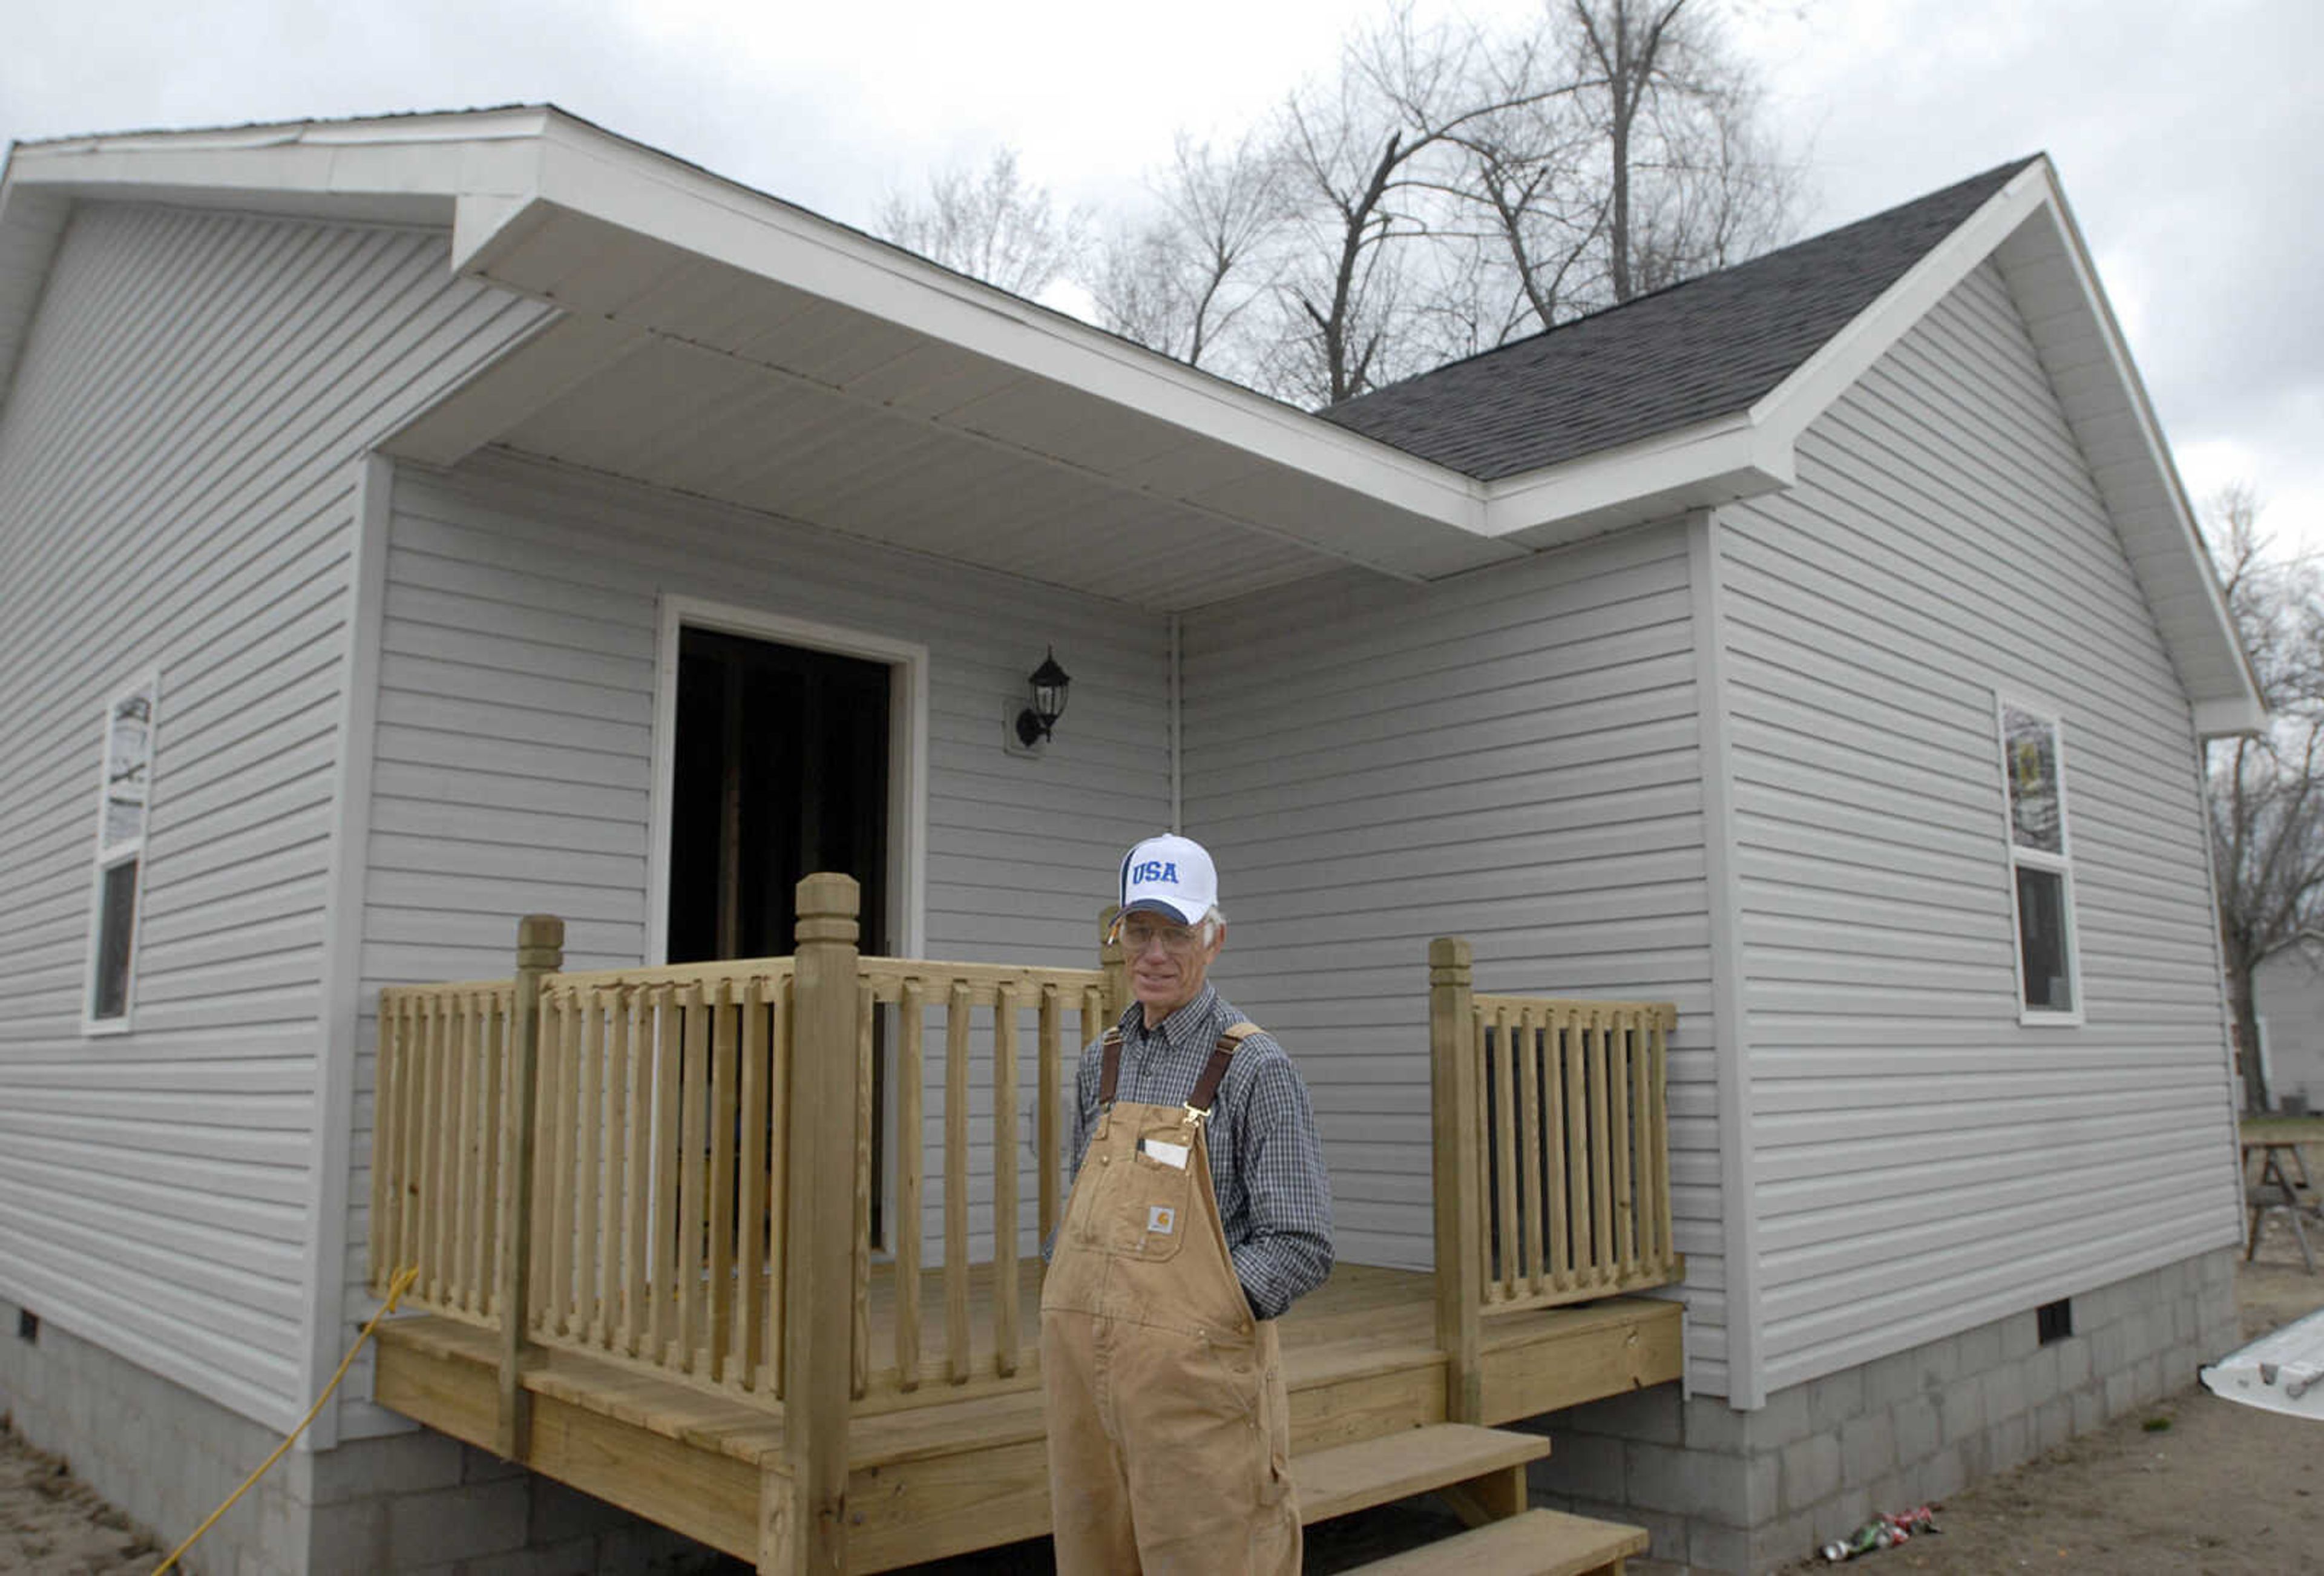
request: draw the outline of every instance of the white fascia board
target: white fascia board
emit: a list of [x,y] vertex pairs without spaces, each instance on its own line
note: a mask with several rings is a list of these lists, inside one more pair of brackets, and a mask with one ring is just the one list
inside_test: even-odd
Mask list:
[[1750,419],[1788,446],[1796,442],[1801,434],[2006,240],[2053,191],[2046,156],[2031,164],[1928,253],[1874,301],[1751,408]]
[[[2178,594],[2195,593],[2209,612],[2201,622],[2207,644],[2217,642],[2213,656],[2228,656],[2236,679],[2214,692],[2193,695],[2199,730],[2205,737],[2256,731],[2265,725],[2266,710],[2259,687],[2156,416],[2072,214],[2045,158],[2034,168],[2043,178],[2043,216],[2080,290],[2095,328],[2106,345],[2113,377],[2128,409],[2112,419],[2129,426],[2150,465],[2162,497],[2155,502],[2168,514],[2177,561],[2172,567]],[[2224,719],[2216,729],[2203,724],[2207,714]],[[2182,676],[2193,665],[2179,662]]]
[[1692,508],[1706,507],[1776,491],[1796,479],[1792,445],[1772,440],[1745,416],[1730,416],[1489,484],[1483,533],[1497,539],[1517,539],[1536,548],[1550,547]]
[[[493,282],[493,260],[561,207],[847,306],[1204,436],[1454,528],[1484,535],[1484,484],[962,276],[878,241],[566,117],[552,116],[539,143],[539,165],[530,200],[464,211],[456,241],[455,268]],[[558,301],[568,309],[590,311],[593,302]]]

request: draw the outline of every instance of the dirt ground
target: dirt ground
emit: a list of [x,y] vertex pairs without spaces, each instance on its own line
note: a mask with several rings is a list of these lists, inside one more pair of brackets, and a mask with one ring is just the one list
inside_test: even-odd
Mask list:
[[[1938,1514],[1941,1533],[1853,1562],[1872,1576],[1886,1571],[1955,1576],[2030,1571],[2134,1576],[2250,1576],[2324,1571],[2324,1423],[2271,1414],[2223,1401],[2195,1386],[1959,1496]],[[71,1478],[60,1460],[32,1450],[11,1432],[0,1438],[0,1576],[144,1576],[160,1560],[155,1540]],[[2324,1273],[2308,1275],[2279,1216],[2264,1237],[2257,1260],[2239,1270],[2236,1293],[2247,1340],[2324,1307]],[[1458,1529],[1444,1512],[1422,1500],[1343,1519],[1310,1531],[1307,1568],[1323,1576]],[[954,1576],[1049,1571],[1046,1540],[920,1569]],[[1792,1571],[1824,1569],[1806,1550]],[[2324,1231],[2310,1232],[2324,1272]],[[1674,1568],[1639,1561],[1640,1576]]]
[[[1867,1571],[1957,1576],[2021,1571],[2104,1572],[2110,1576],[2250,1576],[2324,1571],[2324,1422],[2269,1413],[2219,1399],[2197,1384],[1960,1495],[1937,1514],[1940,1533],[1849,1563]],[[2324,1306],[2324,1231],[2310,1227],[2320,1273],[2310,1275],[2280,1215],[2272,1217],[2255,1262],[2238,1267],[2237,1295],[2244,1335],[2250,1340]],[[1803,1559],[1792,1571],[1826,1569],[1820,1560]]]

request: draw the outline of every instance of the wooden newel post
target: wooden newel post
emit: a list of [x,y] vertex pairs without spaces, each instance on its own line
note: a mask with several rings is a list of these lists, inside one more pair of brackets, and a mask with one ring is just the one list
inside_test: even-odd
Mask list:
[[1479,1098],[1479,1069],[1473,1045],[1473,960],[1471,944],[1463,938],[1439,937],[1429,947],[1435,1307],[1437,1343],[1446,1355],[1446,1415],[1449,1422],[1476,1423],[1481,1420],[1480,1331],[1483,1286],[1481,1112]]
[[543,979],[563,968],[564,922],[555,916],[531,915],[520,919],[510,1037],[510,1060],[501,1114],[501,1146],[504,1160],[497,1234],[501,1247],[496,1287],[501,1334],[498,1411],[494,1443],[497,1454],[511,1461],[527,1459],[530,1430],[530,1396],[521,1380],[528,1339],[536,1122],[535,1101],[540,1022],[540,1001]]
[[1106,982],[1107,1011],[1109,1019],[1116,1018],[1128,1009],[1130,998],[1127,957],[1114,930],[1114,923],[1121,911],[1119,905],[1110,904],[1102,909],[1100,926],[1100,960]]
[[858,1015],[859,884],[844,874],[816,873],[797,887],[794,1048],[788,1109],[789,1136],[788,1247],[785,1258],[784,1479],[762,1484],[759,1571],[835,1573],[845,1569],[846,1485],[853,1314],[853,1258]]

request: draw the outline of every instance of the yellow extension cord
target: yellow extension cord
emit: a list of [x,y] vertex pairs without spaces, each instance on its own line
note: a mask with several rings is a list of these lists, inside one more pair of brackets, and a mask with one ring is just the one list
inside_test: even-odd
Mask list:
[[399,1301],[418,1276],[417,1265],[402,1270],[392,1283],[385,1302],[361,1331],[341,1360],[337,1370],[311,1406],[281,1442],[207,1519],[157,1566],[152,1576],[162,1576],[175,1567],[182,1555],[211,1528],[284,1454],[318,1414],[345,1377],[358,1353],[383,1318],[394,1312]]

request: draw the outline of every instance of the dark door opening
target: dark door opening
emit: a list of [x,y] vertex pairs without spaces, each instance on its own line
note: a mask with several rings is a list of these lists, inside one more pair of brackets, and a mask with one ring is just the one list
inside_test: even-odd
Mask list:
[[794,950],[795,885],[807,873],[835,870],[855,877],[862,892],[860,949],[874,955],[887,952],[886,917],[890,669],[884,664],[690,627],[681,631],[671,808],[667,961],[674,963],[784,955]]
[[[865,954],[886,954],[890,669],[884,664],[712,631],[685,628],[681,630],[671,793],[667,961],[672,963],[785,955],[795,951],[796,884],[810,872],[840,871],[854,877],[861,890],[859,949]],[[884,1240],[884,1123],[875,1115],[872,1132],[871,1233],[875,1245]],[[874,1016],[872,1111],[885,1111],[884,1024]]]

